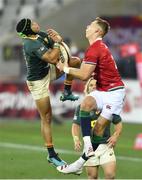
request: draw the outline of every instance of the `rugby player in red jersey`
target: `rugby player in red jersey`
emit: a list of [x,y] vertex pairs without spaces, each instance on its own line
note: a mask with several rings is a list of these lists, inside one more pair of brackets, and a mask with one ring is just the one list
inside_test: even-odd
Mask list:
[[[96,86],[96,90],[87,95],[84,99],[81,104],[80,110],[81,128],[83,137],[84,145],[84,150],[86,157],[90,157],[95,155],[91,142],[90,133],[91,135],[90,128],[91,130],[90,123],[91,119],[90,119],[89,115],[92,110],[100,110],[101,113],[93,130],[94,137],[97,139],[101,139],[103,135],[105,127],[112,121],[112,115],[114,114],[119,115],[122,109],[124,101],[125,93],[125,88],[120,76],[114,59],[110,51],[107,46],[102,39],[107,33],[110,28],[110,26],[107,21],[97,17],[91,24],[87,26],[86,31],[86,37],[88,40],[90,45],[86,51],[84,59],[80,69],[72,68],[68,67],[68,64],[64,65],[60,63],[57,65],[59,69],[64,71],[67,74],[73,75],[73,76],[82,80],[87,80],[93,75],[97,82]],[[80,159],[68,166],[56,168],[61,172],[65,173],[69,173],[76,172],[80,168],[81,168],[84,162],[84,159]]]

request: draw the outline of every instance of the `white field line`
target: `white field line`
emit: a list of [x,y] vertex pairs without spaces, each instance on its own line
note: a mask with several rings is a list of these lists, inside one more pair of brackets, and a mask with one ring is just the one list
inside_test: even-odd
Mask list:
[[[20,144],[8,143],[0,142],[0,147],[6,148],[21,149],[33,151],[45,151],[45,148],[39,147],[40,146],[26,145]],[[129,157],[123,156],[117,156],[116,158],[120,160],[124,160],[136,162],[142,162],[142,158]],[[75,152],[75,151],[60,149],[56,149],[58,153],[65,154],[79,155],[80,153]]]

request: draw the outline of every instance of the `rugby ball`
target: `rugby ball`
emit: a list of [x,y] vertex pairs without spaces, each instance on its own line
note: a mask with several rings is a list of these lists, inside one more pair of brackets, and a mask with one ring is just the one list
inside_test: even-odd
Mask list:
[[70,58],[71,58],[71,55],[70,50],[67,44],[63,42],[61,42],[60,45],[60,57],[59,61],[61,61],[63,63],[68,63]]

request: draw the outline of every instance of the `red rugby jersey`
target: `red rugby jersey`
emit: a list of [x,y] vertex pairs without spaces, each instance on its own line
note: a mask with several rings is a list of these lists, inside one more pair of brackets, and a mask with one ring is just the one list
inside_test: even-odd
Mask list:
[[94,77],[97,81],[97,90],[106,91],[108,91],[114,88],[124,86],[124,84],[122,81],[119,73],[115,62],[113,57],[110,51],[103,41],[101,40],[97,40],[86,50],[85,55],[83,62],[89,64],[95,64],[96,66],[95,70],[94,71]]

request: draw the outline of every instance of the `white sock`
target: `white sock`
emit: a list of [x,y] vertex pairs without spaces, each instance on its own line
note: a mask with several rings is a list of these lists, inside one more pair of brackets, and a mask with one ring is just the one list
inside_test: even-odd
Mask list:
[[75,160],[75,164],[76,164],[78,168],[81,168],[84,164],[86,161],[87,160],[84,160],[81,156],[76,162]]
[[91,139],[90,136],[84,136],[83,138],[85,148],[86,147],[92,147]]

